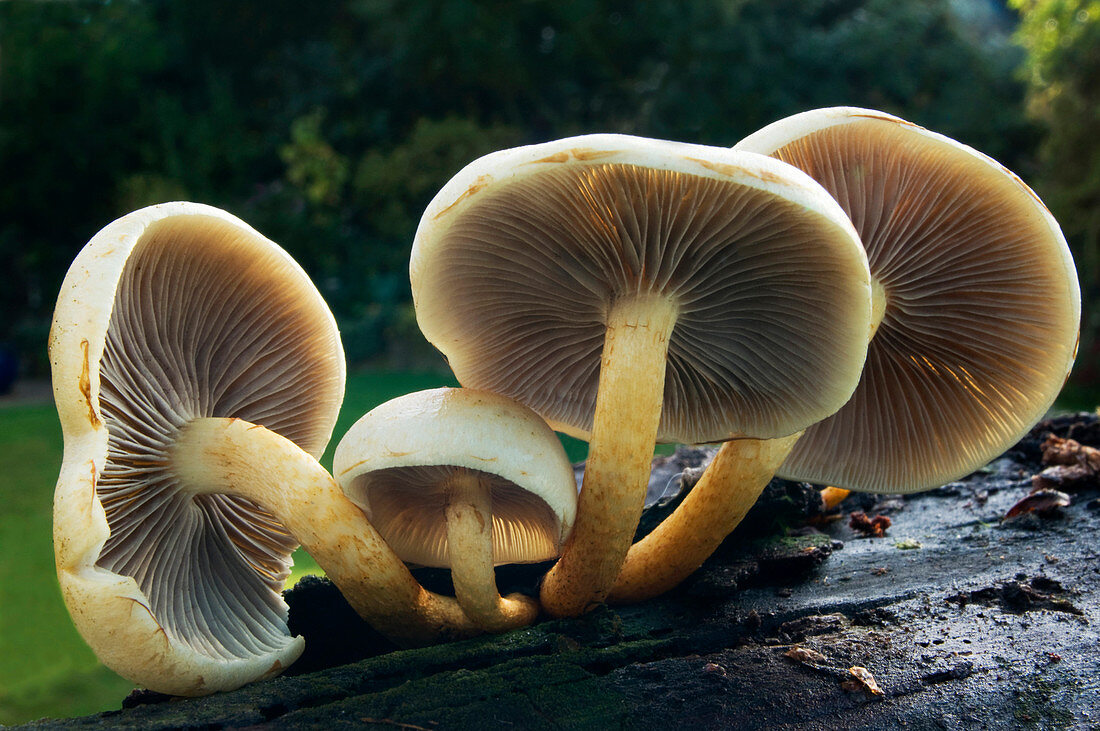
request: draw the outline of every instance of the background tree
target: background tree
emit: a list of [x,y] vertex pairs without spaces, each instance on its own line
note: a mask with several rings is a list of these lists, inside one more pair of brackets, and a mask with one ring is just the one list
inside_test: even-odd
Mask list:
[[1095,304],[1100,298],[1100,126],[1100,2],[1085,0],[1012,0],[1022,15],[1017,38],[1028,54],[1023,70],[1028,85],[1027,111],[1043,127],[1043,140],[1039,147],[1036,187],[1063,227],[1077,261],[1085,305],[1081,348],[1074,380],[1093,386],[1100,382],[1100,313]]
[[411,319],[406,262],[419,214],[438,188],[466,162],[494,149],[586,132],[608,131],[727,146],[773,119],[816,106],[848,104],[883,108],[960,139],[1016,167],[1035,147],[1034,129],[1023,116],[1023,85],[1015,73],[1022,55],[1007,39],[1016,19],[993,0],[701,0],[697,2],[438,0],[411,4],[388,0],[241,0],[73,0],[47,3],[11,0],[0,3],[0,170],[0,262],[14,283],[0,292],[6,316],[0,326],[0,339],[17,344],[28,372],[45,373],[43,345],[57,286],[76,251],[101,225],[138,206],[174,198],[190,198],[230,209],[285,246],[316,280],[341,324],[350,358],[358,362],[388,356],[407,363],[409,343],[427,350]]

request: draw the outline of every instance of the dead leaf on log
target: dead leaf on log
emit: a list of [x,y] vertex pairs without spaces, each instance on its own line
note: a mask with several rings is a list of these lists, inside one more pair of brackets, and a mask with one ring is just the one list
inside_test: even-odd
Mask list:
[[1012,506],[1001,519],[1006,521],[1028,513],[1034,513],[1042,517],[1056,517],[1061,509],[1071,504],[1071,497],[1066,493],[1051,489],[1041,489],[1032,492]]
[[827,657],[821,653],[811,649],[795,646],[784,653],[785,656],[801,663],[822,664],[827,662]]
[[1100,450],[1080,443],[1072,439],[1064,439],[1050,434],[1041,446],[1043,463],[1050,466],[1032,477],[1033,490],[1057,489],[1062,490],[1073,490],[1100,484]]
[[885,515],[877,515],[872,518],[868,516],[865,512],[858,511],[851,513],[849,521],[849,527],[867,537],[883,537],[893,521]]
[[865,668],[858,666],[849,667],[848,673],[853,677],[841,684],[845,690],[854,691],[860,690],[882,698],[885,694],[876,681],[872,674]]
[[849,495],[851,491],[847,489],[830,486],[826,486],[820,490],[823,506],[823,510],[827,513],[839,507],[840,503]]

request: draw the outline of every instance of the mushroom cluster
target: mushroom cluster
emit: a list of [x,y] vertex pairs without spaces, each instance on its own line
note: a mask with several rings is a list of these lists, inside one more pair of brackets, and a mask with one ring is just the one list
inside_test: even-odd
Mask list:
[[[675,515],[631,549],[610,599],[634,602],[662,592],[687,577],[738,523],[773,475],[867,492],[902,493],[929,489],[964,476],[986,464],[1022,437],[1050,408],[1068,376],[1077,351],[1081,297],[1073,260],[1058,224],[1036,194],[1014,174],[990,158],[951,139],[880,111],[844,107],[812,110],[773,123],[737,144],[735,149],[767,154],[805,170],[835,198],[855,225],[868,256],[872,285],[872,323],[866,361],[853,397],[833,415],[814,424],[798,439],[749,447],[769,453],[771,470],[745,463],[742,444],[726,443]],[[680,549],[685,542],[665,535],[683,522],[701,549],[690,555]],[[739,501],[722,503],[715,495],[738,495]],[[699,533],[723,520],[720,531]],[[723,515],[715,515],[715,505],[724,505]]]
[[54,497],[54,544],[58,579],[74,624],[103,662],[123,676],[162,693],[199,696],[280,672],[301,654],[303,641],[289,634],[281,591],[295,546],[303,544],[362,616],[399,643],[414,644],[477,631],[453,598],[427,593],[317,461],[333,429],[344,389],[344,359],[335,321],[305,273],[279,247],[228,213],[194,203],[169,203],[138,210],[108,225],[85,246],[71,267],[61,289],[50,338],[54,393],[64,435],[64,458]]
[[[278,246],[226,212],[193,203],[162,203],[108,224],[77,256],[61,288],[50,339],[54,392],[66,444],[55,495],[54,540],[58,579],[75,625],[106,665],[145,687],[182,696],[210,693],[276,674],[297,658],[304,644],[287,630],[281,591],[295,546],[304,545],[364,619],[402,645],[523,627],[544,614],[576,617],[602,601],[635,602],[667,591],[693,572],[737,525],[774,474],[858,490],[907,493],[967,475],[1008,447],[1049,409],[1075,357],[1081,303],[1074,266],[1057,223],[1033,192],[1011,172],[971,148],[880,111],[834,107],[782,119],[727,149],[617,135],[589,135],[491,153],[462,169],[427,206],[413,243],[409,269],[417,320],[426,338],[444,354],[462,387],[408,394],[365,414],[341,439],[330,475],[317,461],[333,430],[343,394],[345,364],[335,321],[307,275]],[[716,457],[676,511],[634,546],[654,445],[659,442],[723,443]],[[536,597],[498,592],[495,565],[555,560]],[[554,430],[589,440],[589,455],[580,491]],[[450,568],[454,596],[424,590],[407,565]]]

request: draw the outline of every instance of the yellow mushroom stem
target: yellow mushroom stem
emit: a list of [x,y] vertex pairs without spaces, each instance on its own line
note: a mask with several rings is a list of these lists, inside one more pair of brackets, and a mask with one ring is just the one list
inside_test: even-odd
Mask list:
[[458,603],[473,623],[490,632],[499,632],[534,623],[539,611],[539,605],[533,598],[517,593],[505,598],[500,597],[495,578],[492,537],[492,501],[490,487],[484,484],[479,476],[469,470],[458,469],[448,483],[446,491],[448,498],[445,512],[449,556],[455,593]]
[[650,533],[630,548],[624,565],[608,598],[608,602],[633,603],[657,596],[673,588],[701,566],[741,521],[756,501],[801,434],[769,440],[737,439],[724,443],[696,485],[691,489],[677,509]]
[[346,498],[329,473],[310,455],[287,439],[263,427],[239,419],[199,418],[182,429],[171,453],[172,468],[184,488],[196,494],[219,493],[243,496],[271,512],[314,558],[360,616],[391,640],[406,646],[424,645],[445,638],[473,636],[481,631],[466,616],[455,599],[435,594],[423,589],[358,508]]
[[[702,564],[744,517],[795,445],[802,432],[790,436],[768,440],[736,439],[725,443],[688,496],[652,533],[630,549],[608,600],[619,603],[631,603],[657,596],[679,584]],[[872,339],[885,316],[888,303],[888,294],[881,283],[871,278],[871,325],[868,341]],[[700,534],[703,529],[711,531],[709,535]]]
[[667,297],[641,295],[619,299],[609,310],[588,457],[573,530],[559,560],[543,580],[540,596],[544,610],[555,617],[577,616],[604,600],[616,580],[641,516],[662,406],[668,344],[678,315],[678,305]]

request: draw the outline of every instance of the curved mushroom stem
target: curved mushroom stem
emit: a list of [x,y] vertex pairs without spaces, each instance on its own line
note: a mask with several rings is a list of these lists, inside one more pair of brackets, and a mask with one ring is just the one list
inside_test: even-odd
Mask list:
[[[675,587],[700,566],[742,520],[802,435],[800,431],[790,436],[771,440],[739,439],[725,442],[699,481],[677,509],[649,534],[630,549],[608,600],[617,603],[631,603],[654,597]],[[868,342],[873,338],[884,318],[888,304],[888,294],[880,281],[871,278],[871,326]]]
[[644,538],[631,546],[622,569],[608,598],[611,603],[632,603],[655,597],[673,588],[701,566],[743,519],[800,436],[800,432],[787,437],[769,440],[739,439],[724,443],[700,479],[673,513]]
[[668,345],[680,308],[666,297],[639,296],[620,299],[611,308],[608,319],[588,456],[574,527],[559,560],[543,580],[540,596],[544,609],[554,617],[577,616],[605,599],[619,573],[641,516],[662,406]]
[[471,636],[482,631],[468,619],[455,600],[423,589],[358,508],[350,502],[318,461],[289,440],[261,426],[230,418],[204,418],[195,420],[182,429],[171,453],[172,466],[183,487],[195,493],[222,493],[242,496],[269,510],[306,549],[345,596],[357,613],[384,635],[402,645],[424,645],[445,637]]
[[539,607],[534,599],[521,594],[513,594],[506,598],[500,597],[495,580],[492,540],[492,508],[490,491],[476,474],[464,469],[458,469],[448,483],[448,503],[445,509],[449,555],[455,594],[459,604],[473,623],[490,632],[501,632],[531,624],[537,618]]

